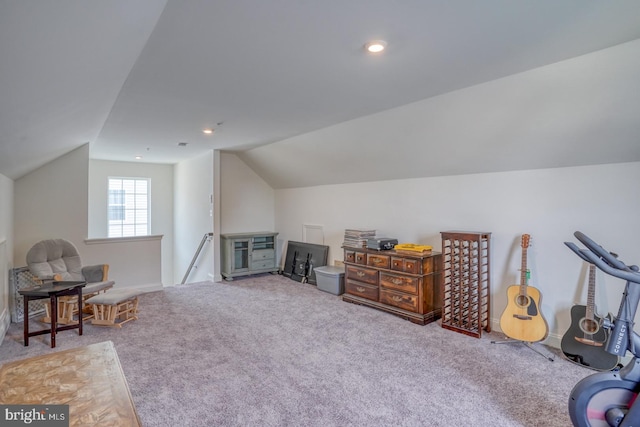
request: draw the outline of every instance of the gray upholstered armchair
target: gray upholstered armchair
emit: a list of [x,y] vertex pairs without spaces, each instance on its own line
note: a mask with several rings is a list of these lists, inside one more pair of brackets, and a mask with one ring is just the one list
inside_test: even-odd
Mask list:
[[[88,266],[83,266],[77,249],[73,243],[63,239],[50,239],[38,242],[29,250],[26,256],[27,265],[31,273],[40,281],[44,283],[52,281],[86,281],[87,285],[83,289],[83,299],[89,298],[112,287],[115,281],[108,281],[108,264],[104,264]],[[77,311],[76,303],[73,302],[75,298],[60,298],[58,310],[58,322],[63,324],[74,322],[73,316]],[[50,321],[50,312],[48,306],[44,322]],[[91,318],[90,315],[84,318]]]

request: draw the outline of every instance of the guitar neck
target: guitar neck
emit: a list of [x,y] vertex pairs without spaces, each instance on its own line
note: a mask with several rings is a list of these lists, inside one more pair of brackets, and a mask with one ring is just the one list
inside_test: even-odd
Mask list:
[[588,289],[586,310],[585,315],[586,319],[594,320],[595,311],[595,266],[592,264],[590,264],[589,269],[589,282]]
[[527,289],[529,274],[527,267],[527,247],[522,247],[521,264],[520,292],[520,295],[527,296]]

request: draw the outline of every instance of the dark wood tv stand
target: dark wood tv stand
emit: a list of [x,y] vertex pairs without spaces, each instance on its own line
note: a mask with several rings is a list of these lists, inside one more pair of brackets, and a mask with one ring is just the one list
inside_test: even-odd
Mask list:
[[345,279],[345,291],[343,301],[375,308],[404,318],[420,325],[425,325],[441,317],[442,310],[441,279],[441,253],[436,252],[426,255],[400,253],[394,250],[377,251],[364,248],[344,247]]

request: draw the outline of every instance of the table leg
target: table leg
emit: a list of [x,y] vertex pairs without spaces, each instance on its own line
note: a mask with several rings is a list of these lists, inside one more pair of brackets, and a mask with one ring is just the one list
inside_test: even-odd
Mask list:
[[57,297],[54,293],[50,296],[51,312],[51,323],[50,321],[51,328],[51,348],[55,348],[56,342],[57,316],[58,316],[57,309]]
[[24,346],[28,346],[29,344],[29,314],[28,310],[29,304],[29,297],[25,295],[23,297],[24,313],[24,317],[23,321],[24,321],[23,327],[24,331]]
[[80,286],[78,289],[77,287],[78,295],[78,313],[79,331],[79,335],[82,336],[83,332],[83,306],[82,293],[82,289]]

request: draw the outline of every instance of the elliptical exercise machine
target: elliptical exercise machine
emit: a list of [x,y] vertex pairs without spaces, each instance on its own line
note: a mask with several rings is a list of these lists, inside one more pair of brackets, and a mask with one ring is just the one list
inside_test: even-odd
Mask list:
[[640,335],[633,331],[634,319],[640,300],[640,275],[638,266],[626,264],[618,259],[616,254],[609,252],[581,232],[577,231],[573,234],[587,249],[581,249],[572,242],[564,242],[568,247],[586,262],[593,264],[607,274],[625,280],[626,284],[617,316],[610,321],[605,319],[602,326],[610,331],[605,351],[621,357],[628,351],[634,356],[628,364],[619,370],[595,373],[578,382],[571,392],[568,404],[569,414],[574,426],[581,427],[627,427],[640,426],[640,399],[636,399],[640,390]]

